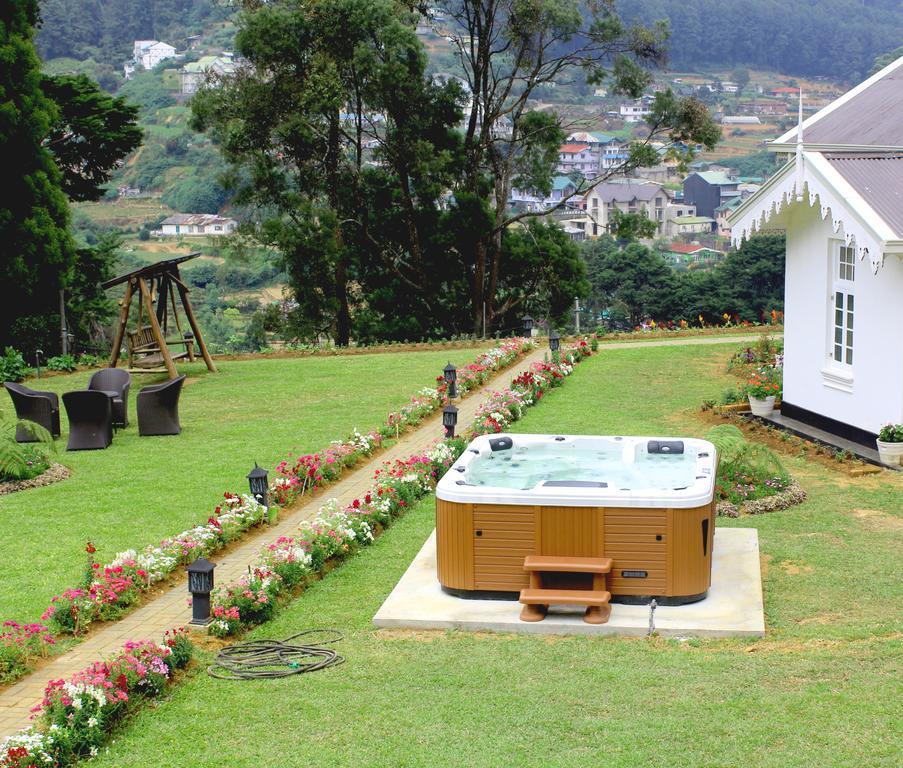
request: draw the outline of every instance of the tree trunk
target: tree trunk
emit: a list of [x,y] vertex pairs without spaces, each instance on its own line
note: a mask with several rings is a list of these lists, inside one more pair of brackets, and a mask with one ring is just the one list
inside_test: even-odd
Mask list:
[[351,323],[347,279],[347,262],[344,250],[344,239],[341,221],[341,202],[338,196],[338,170],[340,147],[339,121],[337,113],[330,121],[326,167],[329,202],[336,216],[336,221],[334,238],[338,254],[336,260],[334,274],[334,293],[338,306],[335,318],[335,342],[337,346],[346,346],[350,343]]

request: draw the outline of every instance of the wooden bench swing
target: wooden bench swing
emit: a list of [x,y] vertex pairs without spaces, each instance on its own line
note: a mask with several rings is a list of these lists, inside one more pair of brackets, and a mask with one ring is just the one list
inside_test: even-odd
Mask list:
[[[210,372],[216,372],[193,313],[188,296],[189,289],[181,279],[178,264],[201,255],[195,253],[162,261],[120,276],[103,283],[104,290],[125,282],[125,293],[120,305],[120,313],[109,366],[116,367],[120,356],[122,343],[126,341],[129,372],[142,373],[166,372],[171,380],[178,377],[174,360],[187,359],[194,362],[196,344]],[[138,297],[138,309],[137,328],[128,330],[130,308],[133,297]],[[177,292],[192,333],[183,333],[176,302]],[[177,338],[167,339],[170,305],[178,334]],[[147,324],[142,324],[143,313],[147,312]],[[184,347],[174,353],[169,346]]]

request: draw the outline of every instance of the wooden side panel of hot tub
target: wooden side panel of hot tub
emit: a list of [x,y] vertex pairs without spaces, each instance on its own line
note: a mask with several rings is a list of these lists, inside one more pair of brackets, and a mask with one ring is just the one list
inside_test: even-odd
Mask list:
[[436,504],[437,525],[437,569],[440,583],[449,588],[465,590],[474,590],[474,532],[472,522],[472,505],[449,502],[437,499]]
[[714,513],[715,507],[714,502],[710,505],[692,509],[678,509],[671,512],[671,528],[670,533],[671,551],[680,555],[671,557],[669,564],[669,588],[668,595],[693,595],[705,592],[710,587],[712,555],[712,549],[714,541]]
[[609,576],[609,588],[612,594],[641,596],[666,594],[668,574],[668,531],[669,509],[605,508],[605,556],[612,558],[612,570]]
[[480,505],[473,506],[474,585],[477,590],[518,591],[528,586],[528,575],[523,566],[526,556],[536,553],[537,518],[539,511],[538,507],[518,505]]

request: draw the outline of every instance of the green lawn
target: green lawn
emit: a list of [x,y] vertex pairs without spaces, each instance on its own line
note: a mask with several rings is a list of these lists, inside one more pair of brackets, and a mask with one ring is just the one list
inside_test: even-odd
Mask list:
[[[696,641],[551,638],[487,634],[376,632],[369,621],[433,528],[432,500],[426,499],[372,546],[327,577],[254,635],[281,638],[308,627],[335,627],[347,633],[340,650],[349,658],[344,666],[295,679],[254,683],[212,681],[201,670],[156,709],[143,711],[93,764],[107,768],[196,765],[213,767],[454,766],[642,766],[899,766],[901,643],[900,611],[901,477],[888,474],[852,481],[837,472],[789,461],[811,495],[804,505],[781,513],[718,523],[759,528],[769,635],[765,639]],[[549,432],[703,434],[706,426],[696,421],[695,404],[728,385],[722,364],[735,345],[606,351],[579,366],[567,385],[551,393],[518,426],[519,431]]]
[[[159,379],[153,376],[133,376],[129,413],[130,427],[116,432],[112,446],[104,451],[65,452],[67,421],[62,413],[64,435],[58,440],[58,460],[71,467],[74,475],[63,483],[0,497],[0,619],[36,620],[54,594],[80,581],[86,540],[95,543],[101,563],[128,547],[143,547],[207,519],[225,490],[247,492],[246,475],[256,461],[269,469],[291,453],[316,451],[360,428],[364,432],[383,423],[387,413],[400,407],[419,388],[431,385],[450,357],[460,365],[473,360],[476,350],[460,349],[415,353],[273,359],[218,363],[219,374],[208,374],[203,364],[186,364],[179,369],[190,377],[180,400],[181,436],[138,438],[135,398],[140,387]],[[26,382],[33,387],[61,392],[86,387],[88,372]],[[3,407],[13,411],[5,393]]]

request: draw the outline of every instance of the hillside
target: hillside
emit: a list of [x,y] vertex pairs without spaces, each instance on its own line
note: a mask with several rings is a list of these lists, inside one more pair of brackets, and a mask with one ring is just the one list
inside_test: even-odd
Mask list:
[[[903,44],[903,5],[897,0],[618,0],[618,6],[626,18],[650,23],[658,19],[668,18],[671,28],[671,67],[679,69],[741,65],[779,71],[789,75],[831,77],[854,83],[869,72],[875,59]],[[234,14],[234,5],[207,0],[42,0],[43,24],[37,40],[44,60],[62,57],[94,62],[110,85],[137,39],[160,39],[184,51],[189,39]],[[221,45],[229,45],[231,30],[223,27]]]
[[701,65],[716,66],[743,65],[774,70],[790,75],[831,77],[850,83],[858,81],[869,73],[876,57],[898,47],[903,41],[903,4],[898,0],[619,0],[626,17],[648,22],[667,17],[672,30],[670,65],[675,68],[696,68]]

